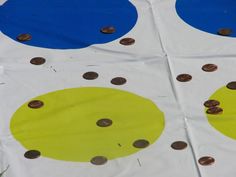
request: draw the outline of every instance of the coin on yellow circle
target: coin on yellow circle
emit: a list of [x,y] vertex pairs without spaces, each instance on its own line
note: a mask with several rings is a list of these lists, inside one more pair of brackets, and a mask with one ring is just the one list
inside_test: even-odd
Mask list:
[[235,129],[236,125],[236,111],[235,107],[236,99],[236,90],[226,86],[224,86],[220,88],[214,93],[213,93],[209,100],[217,100],[219,101],[219,105],[209,109],[216,110],[212,115],[208,108],[205,109],[207,117],[209,122],[213,127],[224,135],[231,138],[236,140],[236,133]]
[[[20,142],[23,147],[27,150],[36,150],[40,152],[41,156],[57,160],[83,162],[89,162],[96,157],[103,157],[108,160],[114,159],[127,156],[144,149],[135,147],[133,144],[139,140],[142,140],[150,144],[143,148],[149,148],[158,138],[161,134],[164,128],[164,115],[152,101],[141,96],[125,91],[109,88],[87,87],[81,87],[55,91],[33,98],[18,108],[12,117],[10,125],[11,132],[16,140]],[[43,106],[35,110],[27,105],[33,100],[37,100],[42,102]]]

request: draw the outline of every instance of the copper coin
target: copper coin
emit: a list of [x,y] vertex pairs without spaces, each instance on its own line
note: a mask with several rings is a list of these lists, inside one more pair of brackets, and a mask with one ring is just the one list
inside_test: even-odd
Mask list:
[[127,46],[129,45],[133,45],[135,43],[135,39],[131,38],[124,38],[120,40],[120,44]]
[[35,159],[39,157],[40,157],[41,153],[39,151],[35,150],[30,150],[26,152],[25,152],[24,156],[26,157],[24,158],[31,159]]
[[203,71],[208,72],[213,72],[217,70],[218,68],[218,66],[214,64],[207,64],[203,66],[202,69]]
[[96,124],[98,125],[96,126],[102,127],[106,127],[111,126],[113,122],[112,121],[112,120],[105,118],[103,119],[98,120]]
[[198,160],[199,164],[204,165],[202,166],[207,166],[212,165],[215,161],[215,159],[211,157],[207,156],[203,157]]
[[213,107],[209,108],[206,112],[208,113],[206,114],[211,114],[215,115],[220,114],[223,112],[223,109],[219,107]]
[[236,81],[234,81],[229,83],[228,83],[226,87],[229,89],[234,90],[236,90]]
[[105,34],[111,34],[115,33],[116,29],[112,26],[106,26],[108,27],[103,27],[100,31]]
[[45,63],[46,61],[47,60],[41,57],[35,57],[31,59],[30,63],[34,65],[41,65]]
[[136,140],[133,144],[134,147],[137,148],[144,148],[148,147],[150,143],[146,140],[142,139],[138,140]]
[[122,85],[126,83],[128,81],[124,78],[122,77],[115,77],[117,78],[113,78],[111,81],[112,84],[117,85]]
[[35,109],[41,108],[44,104],[42,101],[38,100],[32,100],[34,101],[30,101],[28,104],[28,107]]
[[99,73],[93,72],[86,72],[83,76],[84,79],[88,80],[92,80],[97,79],[99,75],[97,74]]
[[178,75],[176,79],[180,82],[187,82],[191,80],[192,78],[192,76],[188,74],[181,74],[179,75]]
[[217,33],[220,35],[225,36],[230,36],[233,32],[233,30],[229,28],[222,28],[220,29],[219,29]]
[[21,34],[17,36],[17,40],[22,42],[31,40],[32,38],[33,37],[29,34]]
[[219,106],[220,104],[220,102],[216,100],[207,100],[204,104],[204,106],[209,108]]
[[103,164],[107,163],[108,159],[106,157],[102,156],[95,156],[97,157],[93,157],[90,162],[95,165],[105,165]]
[[171,147],[176,150],[183,150],[184,149],[188,147],[186,146],[188,146],[186,142],[180,141],[175,141],[177,142],[172,143]]

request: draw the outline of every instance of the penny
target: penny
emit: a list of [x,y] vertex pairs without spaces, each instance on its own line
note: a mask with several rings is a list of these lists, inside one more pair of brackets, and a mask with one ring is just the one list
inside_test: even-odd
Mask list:
[[217,34],[224,36],[230,36],[233,32],[233,30],[229,28],[222,28],[218,30]]
[[32,39],[32,36],[29,34],[21,34],[17,36],[17,40],[21,42],[28,41]]
[[228,83],[226,87],[229,89],[234,90],[236,90],[236,81],[234,81],[229,83]]
[[35,109],[40,108],[45,104],[41,101],[39,100],[32,100],[34,101],[31,101],[28,103],[28,107]]
[[188,146],[186,142],[180,141],[175,141],[177,142],[172,143],[171,147],[176,150],[183,150],[184,149],[188,147],[186,146]]
[[34,65],[41,65],[45,63],[46,61],[46,59],[41,57],[35,57],[31,59],[30,63]]
[[206,100],[208,101],[204,102],[204,106],[209,108],[219,106],[220,104],[220,102],[216,100]]
[[223,109],[219,107],[213,107],[209,108],[206,112],[208,113],[206,114],[211,114],[215,115],[220,114],[223,112]]
[[207,64],[203,66],[202,69],[203,71],[208,72],[213,72],[217,70],[218,68],[218,66],[214,64]]
[[103,164],[107,163],[108,159],[106,157],[102,156],[95,156],[97,157],[93,157],[90,162],[95,165],[105,165]]
[[25,151],[24,157],[28,159],[35,159],[39,157],[40,157],[41,153],[39,151],[35,150],[30,150],[26,152]]
[[99,73],[93,72],[85,72],[87,73],[83,74],[83,78],[87,80],[92,80],[97,79],[99,75],[97,74]]
[[142,139],[138,140],[136,140],[133,144],[134,147],[139,148],[144,148],[148,147],[150,143],[146,140]]
[[120,44],[127,46],[129,45],[133,45],[135,43],[135,39],[131,38],[124,38],[120,40]]
[[108,27],[103,27],[100,31],[105,34],[111,34],[115,33],[116,29],[112,26],[106,26]]
[[98,120],[96,124],[98,125],[96,126],[103,127],[107,127],[112,125],[112,120],[105,118],[106,119],[102,119]]
[[124,78],[122,77],[115,77],[117,78],[113,78],[111,81],[112,84],[117,85],[122,85],[126,83],[128,81]]
[[207,166],[212,165],[215,161],[215,159],[211,157],[207,156],[203,157],[202,157],[198,160],[199,164],[204,165],[202,166]]
[[179,75],[178,75],[176,79],[180,82],[187,82],[191,80],[192,78],[192,76],[188,74],[181,74]]

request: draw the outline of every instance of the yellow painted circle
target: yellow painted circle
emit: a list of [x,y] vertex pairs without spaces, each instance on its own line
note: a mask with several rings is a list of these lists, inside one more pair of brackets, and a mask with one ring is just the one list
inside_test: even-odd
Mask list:
[[[11,120],[10,128],[13,135],[27,150],[39,150],[43,156],[54,159],[67,161],[88,162],[95,156],[103,156],[110,160],[113,159],[130,155],[142,149],[136,148],[132,145],[136,140],[145,139],[151,144],[154,143],[161,134],[164,128],[164,115],[156,106],[153,102],[147,99],[129,92],[108,88],[85,87],[83,88],[75,88],[57,91],[45,94],[37,97],[32,100],[39,100],[44,103],[43,107],[36,109],[29,108],[28,104],[31,100],[22,106],[16,111]],[[97,121],[104,118],[112,120],[112,125],[107,127],[98,127]]]
[[236,139],[236,133],[235,129],[236,125],[236,109],[235,105],[236,101],[236,90],[233,90],[229,89],[225,86],[216,91],[209,99],[218,100],[220,103],[219,107],[223,109],[223,113],[217,115],[213,115],[207,114],[207,117],[210,124],[216,129],[223,134],[231,138]]

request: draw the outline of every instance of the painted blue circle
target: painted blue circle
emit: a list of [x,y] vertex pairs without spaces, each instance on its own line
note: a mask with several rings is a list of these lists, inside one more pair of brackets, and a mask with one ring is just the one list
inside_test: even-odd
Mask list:
[[[60,49],[75,49],[87,47],[93,44],[100,44],[110,42],[121,37],[130,31],[136,23],[138,16],[137,11],[133,4],[127,0],[9,0],[0,7],[0,30],[6,35],[15,40],[18,35],[26,33],[31,34],[32,40],[24,42],[24,44],[45,48]],[[104,34],[100,32],[100,29],[106,26],[113,26],[116,28],[116,32],[112,34]]]
[[197,29],[213,34],[217,34],[218,30],[224,28],[229,28],[233,30],[233,33],[228,37],[236,37],[236,1],[234,0],[177,0],[176,3],[176,10],[181,19],[182,19],[187,23]]

